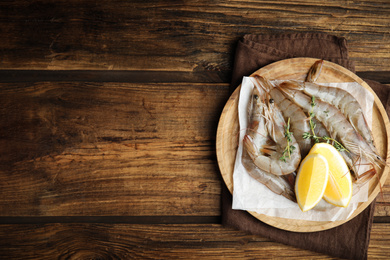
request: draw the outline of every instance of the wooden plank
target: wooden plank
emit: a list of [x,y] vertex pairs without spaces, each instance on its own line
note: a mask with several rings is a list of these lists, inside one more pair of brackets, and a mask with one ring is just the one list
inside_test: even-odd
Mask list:
[[[0,216],[0,225],[7,224],[37,224],[60,223],[64,224],[67,223],[93,223],[106,224],[111,223],[142,224],[154,225],[157,224],[220,224],[222,220],[222,216],[168,216],[164,215],[148,216],[90,216],[84,215],[86,216]],[[375,216],[372,223],[390,223],[390,216]]]
[[[227,82],[231,79],[224,78],[225,75],[220,72],[214,71],[192,72],[170,71],[139,71],[117,70],[36,70],[0,70],[0,83],[18,83],[22,82],[26,83],[47,81],[54,82],[117,82],[140,83],[181,83],[185,82],[202,83],[222,83]],[[380,78],[382,74],[380,73],[371,73],[371,79]],[[390,76],[388,80],[390,81]]]
[[360,72],[356,72],[357,76],[358,76],[363,79],[370,79],[379,82],[383,84],[390,84],[390,77],[389,72],[381,71],[364,71]]
[[124,215],[141,216],[171,215],[220,216],[220,194],[221,182],[215,155],[215,135],[220,114],[228,96],[228,84],[179,84],[79,83],[34,83],[0,84],[0,123],[0,216],[102,216],[120,216]]
[[[52,224],[30,225],[0,225],[0,258],[5,259],[120,259],[227,259],[235,258],[246,259],[292,258],[298,259],[334,259],[329,256],[277,243],[265,238],[230,229],[217,224],[211,225],[149,225],[115,224]],[[368,259],[386,259],[390,251],[390,224],[373,224],[368,254]]]
[[350,57],[356,64],[357,71],[390,71],[389,17],[390,9],[390,2],[386,0],[362,1],[338,1],[332,0],[316,1],[312,0],[296,1],[237,1],[233,2],[217,1],[203,1],[178,3],[172,0],[168,1],[122,1],[114,0],[97,2],[92,0],[65,0],[53,2],[46,1],[1,1],[0,6],[0,31],[3,37],[0,43],[1,58],[0,69],[87,70],[145,70],[194,72],[199,71],[221,71],[227,79],[233,64],[233,55],[237,40],[243,35],[249,33],[256,34],[305,31],[323,32],[346,37],[350,48]]
[[[13,83],[0,85],[0,124],[0,216],[188,216],[220,216],[220,190],[222,183],[215,155],[215,139],[217,124],[223,107],[229,95],[228,84],[202,84],[184,83],[142,84],[120,83],[39,82],[35,83]],[[377,201],[375,216],[390,216],[390,178]]]
[[0,258],[5,259],[29,259],[33,258],[46,259],[60,258],[81,259],[206,259],[228,259],[240,256],[240,259],[251,259],[263,256],[286,257],[291,256],[314,259],[332,259],[321,254],[282,245],[263,238],[249,235],[229,229],[225,229],[219,225],[156,225],[152,226],[120,224],[103,225],[89,224],[48,224],[44,225],[0,225]]
[[[142,224],[153,224],[151,225],[160,224],[217,224],[221,223],[221,216],[165,216],[161,215],[155,216],[148,216],[142,215],[144,216],[32,216],[6,216],[4,217],[0,216],[0,225],[5,224],[37,224],[60,223],[95,223],[106,224],[111,223]],[[388,217],[380,217],[380,223],[387,222],[386,219]]]
[[[211,71],[195,72],[165,71],[134,71],[112,70],[103,71],[103,70],[46,70],[0,70],[0,83],[18,83],[22,82],[26,83],[47,81],[54,82],[117,82],[140,83],[181,83],[185,82],[202,83],[223,83],[230,82],[230,78],[226,77],[226,72]],[[371,79],[386,84],[390,84],[390,77],[389,72],[383,71],[368,71],[364,72],[357,72],[356,75],[363,79]]]

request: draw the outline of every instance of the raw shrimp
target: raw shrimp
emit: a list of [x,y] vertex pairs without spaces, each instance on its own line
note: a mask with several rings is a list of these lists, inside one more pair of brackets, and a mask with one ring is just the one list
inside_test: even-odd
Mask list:
[[329,103],[316,99],[314,107],[310,97],[298,89],[297,91],[296,82],[287,81],[280,84],[279,89],[298,105],[301,106],[306,113],[313,113],[318,120],[323,123],[325,127],[331,135],[338,139],[349,151],[366,159],[371,163],[378,163],[383,164],[384,162],[382,158],[377,153],[355,129],[339,109]]
[[253,162],[246,151],[243,151],[242,162],[243,165],[246,169],[251,177],[263,184],[273,192],[279,195],[281,195],[292,201],[296,201],[294,189],[294,181],[290,181],[288,177],[294,178],[295,173],[291,173],[291,176],[281,175],[283,176],[278,176],[271,173],[266,172],[258,168]]
[[279,89],[273,87],[271,82],[264,78],[258,75],[254,76],[257,84],[267,91],[271,96],[275,102],[275,103],[280,109],[286,121],[290,119],[291,126],[291,130],[300,148],[301,156],[303,157],[307,155],[312,145],[310,139],[304,139],[303,134],[310,131],[309,121],[307,116],[304,112],[301,107],[292,102],[283,95]]
[[338,108],[348,119],[352,125],[362,136],[368,142],[372,149],[377,150],[374,146],[373,141],[372,133],[367,123],[365,116],[361,107],[359,103],[351,94],[344,90],[339,88],[335,88],[323,86],[314,83],[318,78],[323,66],[323,60],[314,63],[310,69],[306,79],[307,83],[304,83],[304,87],[303,91],[308,94],[319,98],[324,101],[332,104]]
[[[343,89],[323,86],[318,84],[314,84],[317,80],[321,73],[323,65],[323,60],[318,60],[313,64],[309,70],[302,89],[305,93],[311,96],[314,96],[337,107],[347,118],[352,125],[368,143],[373,151],[376,151],[373,141],[372,133],[368,125],[361,107],[358,101],[349,93]],[[341,154],[352,171],[355,183],[359,185],[366,183],[376,172],[373,164],[369,162],[364,158],[350,152],[340,151]]]
[[318,77],[321,71],[322,61],[316,61],[309,70],[306,80],[307,82],[294,84],[290,87],[295,87],[303,91],[308,95],[313,96],[331,104],[338,108],[345,115],[352,125],[360,134],[367,142],[371,147],[371,149],[376,150],[373,143],[373,139],[371,131],[368,125],[362,109],[358,101],[349,93],[345,90],[339,88],[331,87],[324,86],[313,83]]
[[[294,172],[297,168],[301,158],[298,145],[293,135],[289,136],[289,140],[285,136],[285,130],[286,124],[280,111],[270,97],[268,93],[258,87],[254,87],[249,111],[250,115],[250,124],[246,134],[243,140],[244,147],[248,154],[252,159],[255,165],[263,171],[277,175],[285,175]],[[286,156],[285,154],[286,148],[288,152]],[[282,160],[283,156],[286,160]]]

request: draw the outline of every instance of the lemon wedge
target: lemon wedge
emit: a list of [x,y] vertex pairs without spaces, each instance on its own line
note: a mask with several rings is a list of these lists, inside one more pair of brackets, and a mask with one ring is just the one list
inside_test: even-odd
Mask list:
[[306,156],[301,163],[296,179],[295,187],[295,191],[297,199],[297,202],[302,211],[304,212],[309,210],[316,206],[323,197],[325,190],[327,186],[329,175],[329,168],[328,163],[325,157],[320,154],[314,153]]
[[352,195],[352,180],[351,175],[349,169],[340,153],[331,144],[325,143],[316,143],[312,148],[308,154],[319,154],[325,157],[328,163],[329,169],[329,177],[327,185],[324,194],[324,199],[328,202],[336,206],[343,207],[347,207],[351,199]]

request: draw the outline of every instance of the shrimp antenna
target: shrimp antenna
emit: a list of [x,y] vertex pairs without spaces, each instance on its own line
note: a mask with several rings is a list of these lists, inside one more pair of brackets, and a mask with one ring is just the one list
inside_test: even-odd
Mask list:
[[367,151],[363,149],[358,145],[352,142],[347,142],[349,143],[344,143],[349,147],[351,147],[354,151],[358,150],[358,152],[357,154],[361,157],[365,158],[372,163],[378,167],[381,168],[381,166],[385,164],[383,159],[378,155],[374,152],[370,151]]

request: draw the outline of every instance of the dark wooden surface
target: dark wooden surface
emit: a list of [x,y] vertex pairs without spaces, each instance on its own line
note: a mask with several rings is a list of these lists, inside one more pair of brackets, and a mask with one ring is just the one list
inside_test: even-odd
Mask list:
[[[216,130],[220,114],[229,96],[229,83],[237,40],[246,33],[323,32],[345,37],[348,42],[350,59],[355,62],[357,75],[390,84],[390,2],[386,0],[364,1],[196,1],[66,1],[19,1],[0,3],[0,163],[0,259],[107,259],[156,258],[160,259],[219,258],[257,259],[274,257],[324,259],[328,256],[287,246],[261,237],[253,236],[221,226],[221,179],[215,155]],[[390,179],[377,200],[368,255],[370,259],[387,258],[390,252]]]

